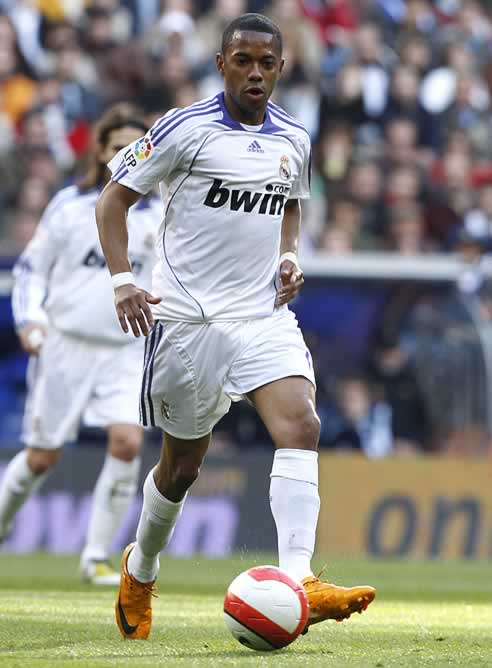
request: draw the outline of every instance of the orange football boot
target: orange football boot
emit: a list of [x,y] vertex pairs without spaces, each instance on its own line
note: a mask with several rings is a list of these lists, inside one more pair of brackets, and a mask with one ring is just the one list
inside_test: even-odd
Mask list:
[[150,632],[152,620],[152,609],[151,605],[155,581],[144,583],[139,582],[135,577],[128,572],[127,563],[129,555],[136,543],[131,543],[125,549],[122,556],[121,567],[122,571],[119,590],[115,605],[116,620],[121,633],[125,639],[147,639]]
[[377,591],[371,586],[359,586],[347,588],[321,581],[318,577],[312,576],[304,579],[302,583],[307,594],[310,609],[308,621],[306,627],[306,632],[310,625],[319,623],[328,619],[334,619],[339,622],[348,619],[354,612],[362,613],[374,599]]

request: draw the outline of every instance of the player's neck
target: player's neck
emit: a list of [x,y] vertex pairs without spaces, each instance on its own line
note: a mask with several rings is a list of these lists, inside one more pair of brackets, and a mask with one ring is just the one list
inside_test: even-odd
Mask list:
[[247,125],[256,126],[264,123],[266,110],[266,106],[251,113],[246,112],[238,106],[230,95],[225,90],[224,95],[224,103],[231,117],[236,121]]

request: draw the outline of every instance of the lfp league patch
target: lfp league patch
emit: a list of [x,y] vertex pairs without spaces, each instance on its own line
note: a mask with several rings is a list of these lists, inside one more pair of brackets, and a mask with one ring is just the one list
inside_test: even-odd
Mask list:
[[129,170],[136,167],[139,162],[144,160],[149,157],[153,149],[153,147],[150,135],[146,135],[146,136],[136,141],[134,145],[127,150],[124,156],[125,163]]

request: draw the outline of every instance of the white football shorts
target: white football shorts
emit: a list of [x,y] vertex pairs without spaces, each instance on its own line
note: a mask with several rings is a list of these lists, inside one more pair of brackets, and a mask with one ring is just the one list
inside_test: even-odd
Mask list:
[[239,401],[249,392],[273,381],[290,376],[303,376],[316,386],[311,358],[293,312],[282,308],[269,317],[245,321],[201,323],[158,321],[146,341],[144,366],[140,402],[142,425],[157,426],[174,437],[185,439],[195,439],[207,434],[228,411],[232,401]]
[[105,427],[115,424],[139,424],[139,394],[141,382],[144,346],[142,340],[133,341],[127,345],[115,346],[94,343],[50,329],[38,358],[31,358],[28,368],[28,392],[24,417],[22,440],[28,447],[57,448],[76,438],[81,421],[90,426]]

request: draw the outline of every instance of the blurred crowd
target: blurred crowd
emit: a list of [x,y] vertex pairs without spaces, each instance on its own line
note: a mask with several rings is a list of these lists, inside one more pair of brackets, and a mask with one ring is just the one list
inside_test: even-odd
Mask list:
[[49,198],[58,187],[76,178],[83,170],[93,122],[108,105],[121,100],[138,101],[151,121],[171,107],[187,105],[222,88],[214,66],[223,27],[244,11],[260,11],[274,18],[284,33],[286,67],[274,99],[304,123],[312,136],[314,151],[313,197],[306,210],[302,247],[304,257],[320,251],[337,255],[362,250],[391,251],[406,255],[449,251],[470,237],[487,247],[492,223],[492,4],[484,0],[133,0],[0,0],[0,239],[3,254],[16,254],[28,241]]

